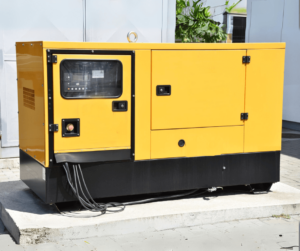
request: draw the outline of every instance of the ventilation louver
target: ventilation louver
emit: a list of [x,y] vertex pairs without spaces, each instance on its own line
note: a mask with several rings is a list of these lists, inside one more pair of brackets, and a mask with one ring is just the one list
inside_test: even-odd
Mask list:
[[28,108],[35,110],[35,95],[34,90],[24,87],[23,88],[23,105]]

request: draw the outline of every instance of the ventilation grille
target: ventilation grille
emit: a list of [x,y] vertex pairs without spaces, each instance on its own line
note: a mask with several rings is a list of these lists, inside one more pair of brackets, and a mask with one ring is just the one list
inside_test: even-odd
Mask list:
[[34,90],[27,88],[23,87],[23,105],[28,108],[35,110],[35,97]]

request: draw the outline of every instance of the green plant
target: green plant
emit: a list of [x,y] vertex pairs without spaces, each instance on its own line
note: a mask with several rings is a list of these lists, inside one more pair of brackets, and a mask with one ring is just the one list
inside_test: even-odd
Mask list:
[[199,42],[214,43],[226,40],[227,36],[222,27],[220,27],[220,23],[213,21],[215,20],[210,19],[211,15],[209,11],[210,7],[203,7],[203,3],[200,4],[201,0],[194,1],[191,9],[188,14],[182,14],[184,8],[190,7],[189,1],[181,0],[176,0],[176,26],[175,37],[182,40],[182,42]]
[[232,10],[233,9],[243,0],[240,0],[236,3],[235,3],[228,7],[229,1],[226,1],[225,5],[227,6],[226,9],[226,10],[229,14]]

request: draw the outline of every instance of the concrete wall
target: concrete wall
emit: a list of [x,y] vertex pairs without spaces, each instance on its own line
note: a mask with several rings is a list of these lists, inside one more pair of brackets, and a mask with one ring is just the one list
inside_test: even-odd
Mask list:
[[247,9],[248,14],[247,19],[246,42],[286,42],[285,80],[284,87],[283,114],[284,126],[289,127],[289,125],[293,125],[293,129],[298,128],[300,129],[300,60],[299,62],[300,54],[300,0],[248,0]]

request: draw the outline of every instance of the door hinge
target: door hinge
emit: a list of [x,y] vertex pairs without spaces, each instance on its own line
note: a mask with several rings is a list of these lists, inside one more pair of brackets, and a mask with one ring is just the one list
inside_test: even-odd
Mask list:
[[49,132],[57,132],[58,130],[58,124],[49,124]]
[[48,59],[47,58],[48,63],[57,63],[57,55],[48,55],[47,57]]
[[243,61],[242,59],[243,63],[250,63],[250,56],[243,56]]
[[247,120],[249,116],[248,113],[241,113],[241,120]]

